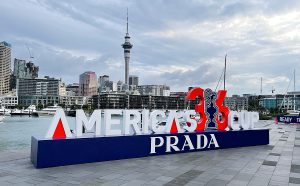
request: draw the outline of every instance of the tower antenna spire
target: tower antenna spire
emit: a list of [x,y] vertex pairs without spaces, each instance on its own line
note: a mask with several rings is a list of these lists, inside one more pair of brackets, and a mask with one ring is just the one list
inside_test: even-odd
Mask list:
[[127,23],[126,32],[128,35],[128,6],[127,9]]
[[122,45],[122,46],[124,50],[125,66],[125,84],[128,85],[129,83],[129,67],[130,55],[130,51],[133,46],[130,42],[130,37],[128,31],[128,7],[127,10],[127,21],[126,30],[125,41]]

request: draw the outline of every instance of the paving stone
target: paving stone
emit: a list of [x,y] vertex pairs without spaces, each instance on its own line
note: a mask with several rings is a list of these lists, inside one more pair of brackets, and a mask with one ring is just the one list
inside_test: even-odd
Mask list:
[[255,174],[242,173],[237,174],[233,179],[236,180],[247,182],[249,182],[253,176]]
[[300,184],[300,178],[298,178],[290,177],[289,179],[289,183],[296,184]]
[[173,177],[161,176],[156,179],[156,180],[168,182],[174,179]]
[[288,141],[285,139],[279,139],[279,141]]
[[287,176],[280,176],[274,175],[271,177],[271,181],[279,182],[288,183],[289,181],[289,177]]
[[213,179],[209,181],[206,185],[207,186],[223,186],[227,185],[228,181],[216,179]]
[[269,186],[289,186],[289,183],[282,182],[274,181],[271,180],[268,185]]
[[134,180],[130,181],[124,184],[121,184],[121,186],[139,186],[144,184],[145,182],[146,181],[137,180]]
[[292,164],[290,170],[290,172],[296,173],[300,173],[300,165]]
[[227,185],[228,186],[244,186],[248,185],[248,182],[237,180],[234,179],[230,181]]
[[277,164],[277,162],[275,161],[269,161],[265,160],[265,162],[264,160],[262,165],[272,166],[276,166]]
[[173,179],[164,185],[172,185],[177,184],[182,185],[186,184],[190,181],[194,179],[198,176],[204,172],[202,171],[195,170],[192,170],[188,171],[184,173]]
[[217,176],[216,179],[229,181],[235,176],[233,175],[229,175],[221,174]]
[[272,145],[266,145],[265,148],[269,150],[271,150],[275,147]]
[[203,183],[198,181],[192,181],[188,182],[185,186],[205,186],[206,184],[207,183]]
[[289,176],[292,177],[296,178],[300,178],[300,173],[295,173],[291,172]]

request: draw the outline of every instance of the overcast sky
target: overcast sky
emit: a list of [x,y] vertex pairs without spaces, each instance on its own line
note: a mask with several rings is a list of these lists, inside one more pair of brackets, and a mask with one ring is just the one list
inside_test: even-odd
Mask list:
[[[263,93],[270,94],[273,86],[276,90],[276,94],[286,92],[295,67],[296,70],[296,89],[300,89],[298,77],[300,77],[300,1],[264,0],[241,1],[235,0],[224,1],[216,0],[183,0],[173,1],[153,0],[149,1],[143,0],[130,1],[120,0],[63,0],[55,1],[33,0],[29,1],[7,0],[2,0],[0,4],[0,41],[4,40],[12,44],[12,58],[30,59],[25,45],[28,45],[34,56],[34,61],[40,68],[40,77],[47,75],[62,79],[67,83],[78,82],[79,75],[85,71],[95,71],[98,76],[106,74],[110,76],[113,81],[124,80],[124,62],[122,45],[126,30],[126,8],[129,7],[129,31],[133,45],[130,64],[130,74],[140,76],[140,84],[165,84],[170,86],[172,91],[186,91],[189,86],[196,86],[215,89],[223,68],[225,54],[228,53],[228,72],[227,85],[229,94],[260,93],[260,77],[263,77]],[[292,82],[289,90],[293,89]]]

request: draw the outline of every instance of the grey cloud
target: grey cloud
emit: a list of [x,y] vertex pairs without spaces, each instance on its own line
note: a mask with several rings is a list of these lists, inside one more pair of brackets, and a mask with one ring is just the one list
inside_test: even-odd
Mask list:
[[[223,68],[213,63],[206,62],[198,66],[196,66],[190,70],[184,71],[180,71],[180,70],[163,74],[161,78],[168,82],[169,82],[170,86],[171,84],[175,90],[181,90],[185,88],[187,91],[187,87],[192,86],[199,86],[205,88],[211,88],[215,89],[217,85],[216,81],[217,82],[222,72]],[[210,86],[212,85],[216,85],[213,87],[204,87],[206,86]]]
[[[28,58],[27,51],[23,44],[28,44],[35,54],[35,61],[40,67],[41,75],[47,75],[61,77],[67,82],[77,82],[79,74],[87,70],[94,70],[98,75],[109,74],[114,80],[123,79],[123,52],[120,44],[124,41],[126,7],[129,7],[130,23],[130,33],[133,45],[131,63],[132,73],[138,74],[142,83],[163,83],[171,85],[171,90],[185,90],[189,86],[203,86],[214,88],[222,68],[224,55],[228,52],[228,83],[234,93],[257,92],[257,88],[249,85],[246,89],[240,88],[251,82],[244,78],[245,81],[236,81],[234,77],[243,74],[253,81],[257,78],[248,74],[255,73],[270,78],[278,76],[284,76],[288,77],[293,68],[299,69],[299,62],[300,48],[298,44],[300,40],[296,33],[291,40],[289,32],[295,30],[299,24],[297,17],[297,12],[300,6],[298,1],[281,1],[277,0],[257,1],[205,1],[195,0],[161,1],[119,0],[57,1],[46,1],[42,0],[24,1],[7,0],[1,2],[2,26],[0,30],[0,38],[13,44],[13,57]],[[277,21],[288,13],[295,13],[293,20],[288,19],[283,23]],[[279,89],[285,86],[286,82],[277,80],[274,84]],[[175,37],[167,37],[165,32],[169,30],[175,33]],[[159,37],[152,33],[162,33]]]

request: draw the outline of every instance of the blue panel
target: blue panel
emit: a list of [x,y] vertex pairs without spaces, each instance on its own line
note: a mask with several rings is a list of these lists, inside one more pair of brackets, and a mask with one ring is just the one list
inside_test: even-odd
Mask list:
[[289,123],[300,123],[300,116],[277,116],[277,120],[278,122]]
[[214,145],[209,148],[205,148],[200,150],[208,150],[229,148],[269,144],[269,129],[261,129],[259,130],[231,131],[224,132],[212,131],[207,131],[199,133],[190,133],[168,134],[146,135],[125,136],[107,137],[83,138],[79,138],[52,140],[38,139],[32,136],[31,149],[31,160],[36,168],[41,168],[59,166],[75,164],[95,162],[122,159],[142,157],[186,152],[199,151],[198,149],[194,150],[190,150],[187,146],[184,151],[176,152],[166,152],[166,145],[156,148],[156,154],[150,154],[151,138],[160,136],[166,141],[166,136],[177,136],[179,140],[177,147],[178,146],[181,150],[185,139],[184,135],[188,135],[196,148],[197,135],[204,134],[210,142],[210,135],[214,134],[220,147],[216,149]]

